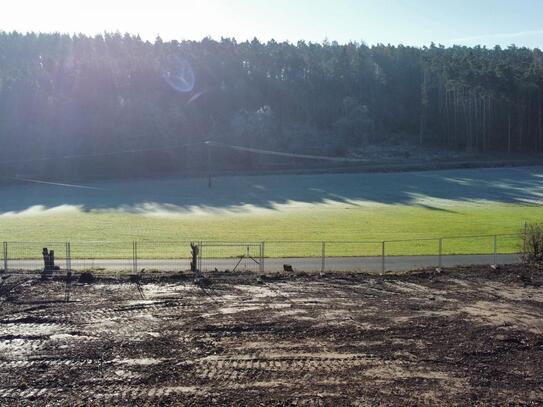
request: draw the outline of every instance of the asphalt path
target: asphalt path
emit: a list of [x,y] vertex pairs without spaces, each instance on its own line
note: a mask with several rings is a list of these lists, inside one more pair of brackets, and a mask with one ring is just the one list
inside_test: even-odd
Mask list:
[[[323,262],[322,257],[280,258],[265,258],[263,268],[264,272],[270,272],[282,270],[284,265],[290,265],[294,271],[339,271],[354,272],[358,271],[373,272],[392,271],[406,271],[434,267],[446,267],[476,265],[510,264],[519,263],[519,256],[515,254],[501,254],[495,255],[489,254],[487,255],[445,255],[440,258],[436,256],[386,256],[383,261],[382,256],[354,257],[326,257]],[[135,265],[131,259],[88,259],[86,260],[71,260],[71,267],[74,271],[93,270],[118,271],[134,271],[134,265],[139,272],[143,269],[149,271],[181,271],[190,269],[189,259],[139,259]],[[241,258],[224,258],[222,259],[206,259],[201,262],[200,267],[203,271],[227,271],[261,271],[260,259]],[[43,266],[43,260],[8,260],[8,271],[21,270],[40,270]],[[60,258],[56,263],[62,269],[66,269],[66,262]]]

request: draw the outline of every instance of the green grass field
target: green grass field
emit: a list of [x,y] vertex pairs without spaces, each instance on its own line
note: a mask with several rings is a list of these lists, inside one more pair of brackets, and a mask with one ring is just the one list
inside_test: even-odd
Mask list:
[[[469,254],[492,253],[494,242],[492,237],[452,239],[452,237],[506,234],[517,235],[498,238],[498,253],[517,252],[520,246],[518,235],[526,222],[539,222],[543,217],[543,207],[539,204],[543,191],[543,167],[483,169],[374,174],[290,175],[216,178],[212,188],[208,188],[206,179],[176,177],[145,180],[95,182],[87,189],[28,184],[0,187],[0,241],[27,241],[45,243],[71,241],[73,254],[109,258],[131,257],[131,241],[138,241],[138,252],[141,257],[175,258],[188,253],[188,241],[208,240],[237,242],[266,241],[266,256],[320,256],[320,243],[280,243],[271,241],[328,241],[373,242],[403,240],[410,242],[391,242],[386,244],[387,255],[437,254],[438,242],[423,239],[447,238],[443,241],[443,254]],[[381,254],[381,243],[328,243],[325,251],[331,256],[356,256]],[[77,243],[77,241],[94,241],[103,243]],[[157,241],[181,243],[153,243]]]
[[[166,258],[176,255],[178,248],[169,244],[155,245],[150,242],[159,241],[220,240],[229,241],[306,241],[353,241],[410,240],[445,237],[520,233],[525,221],[537,221],[543,218],[543,208],[538,206],[528,206],[509,204],[458,204],[450,207],[445,211],[404,205],[380,205],[357,207],[350,206],[329,208],[294,209],[275,213],[178,215],[165,217],[123,213],[102,213],[70,212],[47,215],[0,217],[0,240],[11,241],[61,242],[68,241],[139,241],[141,256],[158,256]],[[445,239],[443,249],[444,253],[489,253],[492,249],[494,241],[490,238],[466,238],[462,239]],[[267,256],[305,256],[320,253],[320,246],[316,244],[304,244],[268,243]],[[415,242],[387,243],[387,252],[391,254],[434,254],[437,249],[436,242],[420,240]],[[380,244],[328,244],[327,251],[329,255],[348,256],[380,253]],[[124,250],[129,251],[128,245],[102,244],[100,248],[101,257],[122,257]],[[515,237],[499,237],[499,251],[504,253],[517,251],[519,242]]]

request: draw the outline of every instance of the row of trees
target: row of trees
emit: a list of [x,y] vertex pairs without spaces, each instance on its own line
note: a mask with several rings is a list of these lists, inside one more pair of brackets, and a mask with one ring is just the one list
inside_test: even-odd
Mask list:
[[421,142],[433,141],[442,145],[465,149],[471,151],[540,152],[543,147],[543,54],[539,49],[532,50],[513,47],[504,50],[497,47],[491,50],[479,47],[473,48],[456,47],[447,49],[440,47],[432,47],[422,51],[422,104],[420,134]]
[[[152,43],[130,35],[113,34],[91,37],[80,35],[0,33],[0,166],[6,174],[44,171],[85,176],[142,175],[154,172],[197,171],[204,166],[206,149],[202,142],[210,140],[225,144],[294,152],[335,155],[348,154],[357,148],[388,138],[476,152],[530,152],[543,150],[543,56],[540,50],[512,47],[505,49],[430,46],[423,48],[401,46],[300,42],[296,44],[252,41],[239,43],[231,39],[163,42],[159,37]],[[221,160],[236,169],[257,165],[259,161],[242,159],[238,154],[221,152]],[[65,157],[57,160],[44,160],[51,157]]]

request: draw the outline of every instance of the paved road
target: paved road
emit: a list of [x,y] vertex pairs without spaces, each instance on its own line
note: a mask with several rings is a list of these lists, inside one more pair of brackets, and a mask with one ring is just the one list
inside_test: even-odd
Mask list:
[[[324,270],[341,271],[359,271],[380,272],[383,268],[383,258],[379,256],[373,257],[330,257],[325,259]],[[519,262],[519,255],[496,255],[496,262],[493,255],[450,255],[441,257],[441,267],[480,264],[510,264]],[[438,256],[386,256],[384,267],[385,271],[405,271],[430,267],[436,267],[440,265]],[[292,265],[293,269],[299,271],[321,271],[323,267],[321,258],[267,258],[264,262],[265,271],[282,270],[284,264]],[[228,269],[232,270],[237,261],[224,259],[213,259],[205,261],[202,268],[211,270],[215,268],[221,270]],[[247,264],[251,270],[258,270],[258,265],[247,261]]]
[[[381,272],[383,268],[383,257],[376,256],[374,257],[329,257],[325,259],[324,270],[337,271],[358,271]],[[452,255],[442,256],[441,263],[442,267],[469,265],[511,264],[519,262],[519,255],[502,254],[496,256],[495,261],[493,255]],[[404,271],[439,266],[439,256],[386,256],[384,267],[385,271]],[[264,262],[265,271],[273,271],[282,270],[285,263],[291,265],[295,271],[319,271],[323,268],[322,259],[318,258],[266,258]],[[87,269],[102,269],[110,271],[133,270],[133,260],[98,259],[96,260],[72,260],[72,269],[79,271]],[[168,271],[190,270],[189,259],[170,260],[150,260],[140,259],[137,263],[137,269]],[[202,263],[201,268],[205,271],[211,271],[216,268],[221,271],[226,270],[233,270],[240,259],[208,259]],[[8,265],[8,270],[37,270],[43,268],[43,262],[39,260],[9,260]],[[244,270],[259,271],[259,264],[249,259],[243,259],[235,270]],[[57,263],[63,270],[66,266],[64,261],[57,259]]]

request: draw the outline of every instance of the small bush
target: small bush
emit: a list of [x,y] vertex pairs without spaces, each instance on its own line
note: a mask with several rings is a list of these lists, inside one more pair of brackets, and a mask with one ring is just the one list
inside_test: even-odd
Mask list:
[[527,224],[525,230],[522,234],[522,259],[524,263],[543,263],[543,224]]

